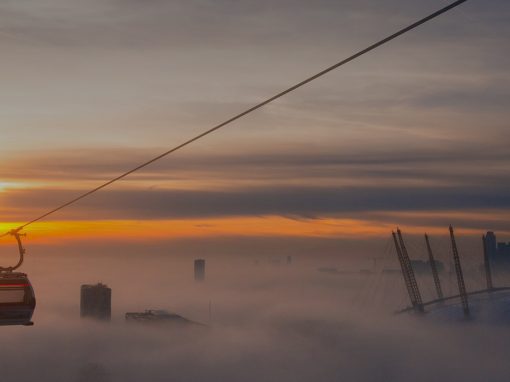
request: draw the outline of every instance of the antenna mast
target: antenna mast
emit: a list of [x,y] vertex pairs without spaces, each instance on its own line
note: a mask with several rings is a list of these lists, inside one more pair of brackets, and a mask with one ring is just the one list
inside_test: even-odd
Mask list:
[[426,233],[425,236],[425,240],[426,242],[429,259],[429,261],[432,273],[437,294],[438,298],[441,299],[444,297],[440,281],[436,263],[431,247],[428,235]]
[[465,317],[469,317],[470,313],[467,293],[464,281],[463,273],[461,265],[458,251],[454,234],[453,228],[450,224],[449,228],[453,255],[458,284],[461,300]]
[[394,231],[392,233],[403,274],[407,289],[414,309],[422,314],[424,312],[422,300],[418,285],[416,281],[415,275],[412,266],[400,229],[397,229],[398,241]]
[[397,233],[398,235],[404,261],[406,265],[409,279],[414,293],[416,304],[416,309],[420,312],[424,312],[421,294],[418,286],[409,256],[400,229],[397,229]]
[[411,304],[415,309],[417,305],[416,300],[409,277],[407,269],[404,261],[402,252],[396,236],[395,232],[392,231],[392,234],[399,262],[401,267],[402,273],[405,283],[408,294],[411,301]]
[[492,275],[489,256],[488,254],[487,247],[486,237],[484,234],[482,237],[483,246],[484,262],[485,271],[486,275],[487,289],[491,290],[494,288],[493,285]]

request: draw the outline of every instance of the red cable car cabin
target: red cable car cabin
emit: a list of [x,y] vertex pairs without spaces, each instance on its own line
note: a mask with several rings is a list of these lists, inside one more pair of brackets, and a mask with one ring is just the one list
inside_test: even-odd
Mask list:
[[31,319],[35,309],[36,301],[34,291],[26,274],[14,272],[9,272],[5,273],[0,273],[0,325],[33,325]]

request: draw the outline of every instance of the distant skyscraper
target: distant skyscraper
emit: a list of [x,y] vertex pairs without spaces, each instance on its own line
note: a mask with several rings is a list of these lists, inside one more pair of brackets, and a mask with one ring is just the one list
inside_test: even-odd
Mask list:
[[290,256],[287,256],[286,261],[288,265],[292,264],[292,256],[288,255]]
[[485,236],[485,241],[486,249],[490,263],[494,266],[496,271],[501,270],[510,271],[510,243],[502,242],[497,242],[496,236],[494,232],[489,231]]
[[488,256],[490,261],[495,261],[497,258],[497,243],[496,236],[493,231],[489,231],[486,235],[486,248]]
[[93,318],[103,320],[111,320],[111,289],[101,283],[94,285],[81,285],[81,293],[80,314],[82,318]]
[[497,250],[498,256],[508,260],[510,259],[510,243],[500,242],[498,243],[497,244]]
[[203,259],[196,259],[194,262],[194,275],[195,281],[203,281],[205,278],[205,260]]

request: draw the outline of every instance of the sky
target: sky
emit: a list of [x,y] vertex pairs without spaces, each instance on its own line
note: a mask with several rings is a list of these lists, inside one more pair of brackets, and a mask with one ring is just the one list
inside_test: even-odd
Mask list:
[[[27,229],[32,244],[89,241],[231,241],[235,246],[255,240],[270,247],[281,238],[292,251],[314,246],[335,253],[330,243],[343,243],[348,249],[359,238],[384,242],[397,224],[410,234],[445,234],[450,223],[462,234],[476,237],[486,230],[495,230],[503,240],[510,238],[509,115],[510,6],[504,0],[472,1],[295,92],[93,196]],[[28,220],[150,158],[441,7],[447,1],[301,0],[259,1],[69,0],[6,0],[0,4],[0,47],[3,53],[0,65],[0,229],[5,230]]]

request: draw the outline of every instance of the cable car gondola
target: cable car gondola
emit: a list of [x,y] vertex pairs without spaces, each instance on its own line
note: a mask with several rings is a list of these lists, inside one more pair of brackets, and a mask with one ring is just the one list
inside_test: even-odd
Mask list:
[[13,272],[23,264],[25,250],[22,245],[19,232],[17,230],[9,232],[17,239],[20,258],[17,264],[12,267],[0,267],[0,326],[9,325],[24,325],[28,326],[34,324],[31,320],[36,305],[36,301],[34,291],[26,273]]

